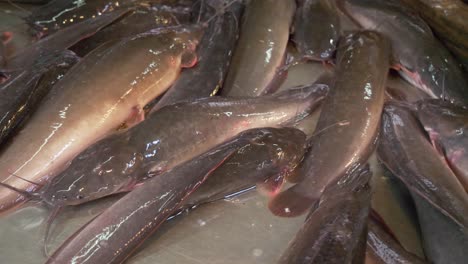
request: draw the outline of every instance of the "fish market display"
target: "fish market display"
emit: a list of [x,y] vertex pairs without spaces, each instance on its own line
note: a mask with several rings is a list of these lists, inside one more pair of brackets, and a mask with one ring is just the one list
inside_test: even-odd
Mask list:
[[[194,52],[200,34],[198,29],[194,31],[182,30],[178,31],[170,30],[164,32],[139,35],[116,43],[112,41],[95,50],[74,67],[55,85],[59,92],[48,97],[11,144],[0,156],[0,178],[3,183],[22,189],[34,188],[28,181],[39,183],[46,180],[60,172],[72,158],[88,146],[116,129],[124,122],[135,123],[141,118],[143,105],[166,90],[176,79],[182,67],[191,67],[197,62]],[[16,193],[3,189],[0,192],[0,210],[6,210],[24,199]],[[119,64],[118,68],[109,71],[109,64]]]
[[[384,102],[385,81],[387,77],[389,58],[389,46],[385,39],[377,33],[368,31],[347,36],[339,48],[335,81],[330,92],[324,102],[316,129],[316,136],[311,139],[311,149],[300,166],[295,181],[299,183],[274,197],[269,205],[274,215],[289,216],[295,216],[303,213],[312,206],[318,203],[325,189],[339,181],[344,174],[353,170],[367,161],[374,148],[379,127],[380,118]],[[384,66],[368,69],[367,62]],[[362,72],[369,72],[363,76]]]
[[468,122],[468,2],[463,0],[118,0],[0,0],[0,237],[0,263],[42,263],[75,264],[129,263],[190,264],[261,264],[282,263],[357,264],[404,263],[465,264],[468,257],[468,140],[464,132]]
[[380,32],[391,41],[393,53],[394,67],[399,68],[402,76],[416,86],[420,88],[434,98],[439,98],[464,105],[468,105],[468,80],[455,58],[447,50],[433,35],[427,23],[420,18],[398,0],[339,0],[342,9],[347,14],[363,28]]
[[279,70],[284,64],[291,23],[292,23],[296,5],[294,0],[254,0],[249,3],[246,8],[242,23],[240,36],[232,59],[232,64],[227,75],[225,85],[223,86],[222,95],[227,96],[258,96],[273,92],[278,89],[281,82],[284,78],[285,73]]
[[136,185],[149,178],[154,177],[176,166],[201,154],[241,132],[252,128],[285,126],[301,119],[314,109],[323,98],[328,88],[322,84],[286,91],[282,93],[265,97],[245,99],[238,98],[230,99],[215,97],[188,103],[181,103],[164,107],[136,126],[124,132],[113,135],[102,140],[91,146],[72,160],[69,167],[52,180],[46,191],[44,199],[49,205],[57,206],[78,204],[119,192],[131,191]]
[[121,199],[89,223],[75,234],[50,257],[46,263],[84,263],[88,262],[97,263],[120,263],[124,260],[149,236],[180,206],[182,202],[206,180],[208,179],[215,169],[232,156],[234,152],[248,144],[261,144],[264,137],[270,135],[261,129],[248,131],[192,160],[188,161],[161,175],[152,179],[126,196]]

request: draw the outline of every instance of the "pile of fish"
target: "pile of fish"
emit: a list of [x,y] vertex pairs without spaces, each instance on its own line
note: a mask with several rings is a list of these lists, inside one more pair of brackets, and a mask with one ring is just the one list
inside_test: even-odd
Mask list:
[[[15,31],[2,32],[0,46],[0,209],[4,215],[37,201],[51,210],[44,242],[46,248],[50,224],[63,207],[79,205],[120,193],[126,194],[78,230],[47,258],[46,263],[123,263],[169,218],[182,217],[198,207],[253,189],[267,196],[269,210],[277,217],[308,216],[276,263],[466,263],[468,256],[468,138],[468,38],[468,5],[460,0],[134,0],[119,1],[103,0],[52,0],[48,1],[2,1],[37,4],[24,20],[32,41],[20,49],[10,47]],[[422,235],[424,255],[410,251],[372,203],[376,165],[405,192],[417,215],[417,227]],[[322,61],[325,73],[313,83],[279,90],[292,66]],[[409,84],[395,89],[390,79],[405,79]],[[369,160],[374,153],[380,162],[369,167]],[[308,121],[314,114],[319,116],[316,125]]]

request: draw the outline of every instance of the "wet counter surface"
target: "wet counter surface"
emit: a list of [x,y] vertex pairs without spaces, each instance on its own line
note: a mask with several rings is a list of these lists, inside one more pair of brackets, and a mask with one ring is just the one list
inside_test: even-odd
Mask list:
[[[187,214],[181,215],[167,222],[134,256],[129,259],[126,263],[181,264],[232,264],[236,263],[255,264],[268,264],[276,262],[302,224],[305,216],[294,218],[281,218],[273,216],[267,208],[267,198],[254,190],[233,198],[201,206]],[[0,254],[2,263],[21,263],[25,264],[42,263],[46,260],[43,250],[44,233],[49,212],[44,206],[39,204],[21,209],[12,214],[0,217]],[[401,230],[401,235],[395,234],[407,249],[420,256],[421,250],[417,232],[411,224],[411,215],[406,214],[398,199],[389,199],[391,191],[384,192],[390,183],[380,170],[376,170],[374,176],[374,192],[373,205],[384,218],[392,229]],[[77,229],[91,219],[119,197],[112,197],[100,201],[64,210],[55,220],[48,244],[48,251],[52,252]],[[7,30],[14,32],[13,46],[19,48],[30,41],[20,17],[26,13],[7,4],[0,4],[0,32]],[[290,69],[287,79],[281,89],[303,84],[307,84],[317,79],[324,70],[320,63],[296,65]],[[375,158],[372,163],[376,167]]]

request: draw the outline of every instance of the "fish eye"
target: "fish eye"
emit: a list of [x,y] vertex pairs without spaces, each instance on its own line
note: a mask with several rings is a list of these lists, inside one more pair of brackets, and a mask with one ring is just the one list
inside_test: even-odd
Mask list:
[[83,199],[85,197],[81,195],[77,195],[76,198],[79,199]]

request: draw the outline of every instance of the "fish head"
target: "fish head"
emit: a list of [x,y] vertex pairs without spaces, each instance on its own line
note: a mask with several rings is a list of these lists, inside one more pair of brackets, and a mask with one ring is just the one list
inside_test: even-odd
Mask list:
[[[272,128],[267,129],[253,130],[244,132],[244,135],[251,133],[255,131],[256,135],[250,138],[250,142],[243,148],[247,147],[256,150],[254,151],[246,151],[243,153],[249,153],[255,156],[246,159],[249,160],[256,160],[259,155],[261,156],[270,157],[262,162],[257,169],[264,169],[270,166],[275,172],[279,169],[282,171],[292,171],[298,164],[301,160],[305,152],[306,142],[306,135],[301,131],[294,128],[287,127],[283,128],[272,129]],[[268,155],[260,154],[264,151],[268,152]]]
[[48,185],[44,187],[42,198],[45,203],[51,206],[77,205],[114,194],[131,190],[137,182],[134,177],[139,171],[142,165],[143,157],[140,153],[134,152],[130,146],[118,147],[114,145],[102,144],[108,142],[107,141],[97,143],[83,152],[72,161],[69,167],[60,174],[52,179]]
[[196,64],[198,59],[196,51],[199,43],[204,32],[204,29],[200,26],[187,26],[180,29],[174,31],[172,39],[174,46],[173,50],[174,50],[176,54],[181,56],[181,64],[183,68],[188,68],[192,67]]

